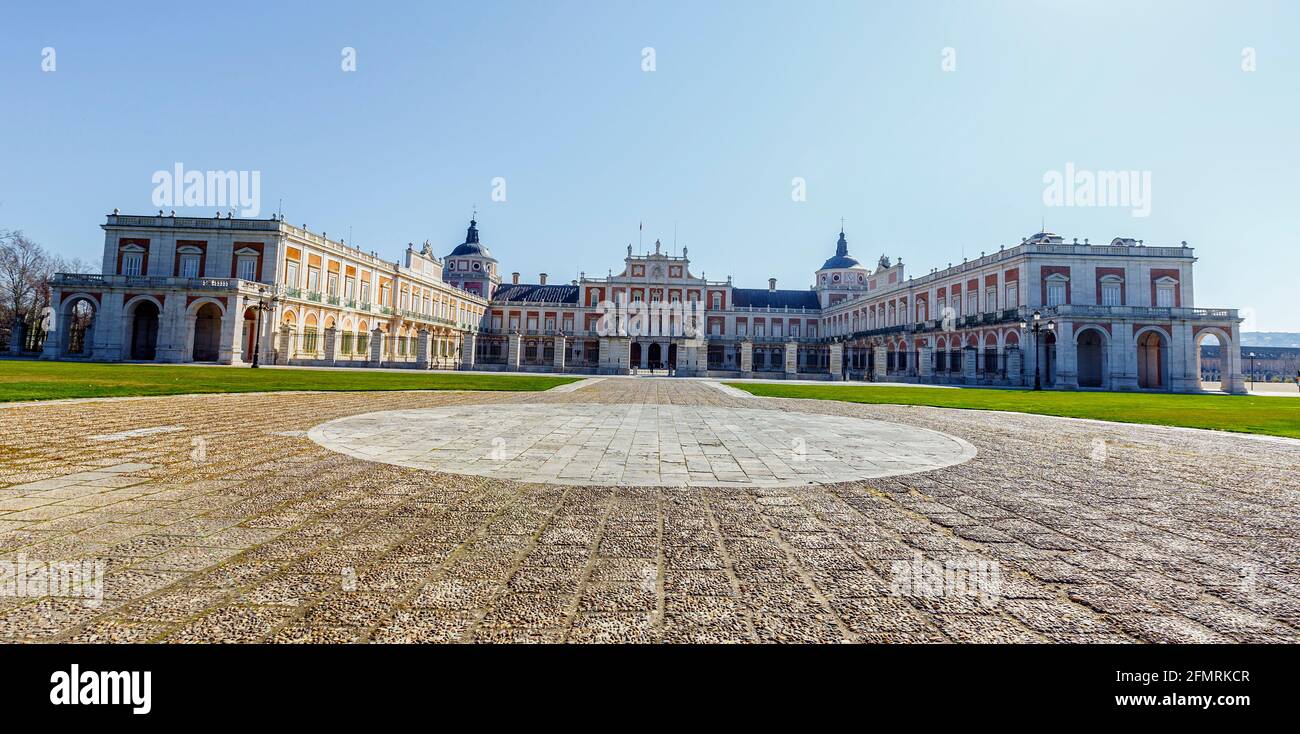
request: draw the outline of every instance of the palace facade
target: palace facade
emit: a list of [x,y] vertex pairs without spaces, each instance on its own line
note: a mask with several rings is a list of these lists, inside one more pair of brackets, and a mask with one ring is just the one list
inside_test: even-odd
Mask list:
[[[944,384],[1190,392],[1200,390],[1200,346],[1208,339],[1224,347],[1223,389],[1242,393],[1238,312],[1194,306],[1193,250],[1185,244],[1157,247],[1121,237],[1101,246],[1042,232],[979,257],[914,277],[884,256],[870,268],[850,254],[845,233],[805,289],[746,288],[693,271],[686,247],[681,254],[627,252],[619,272],[550,284],[546,274],[527,284],[514,272],[507,282],[472,220],[463,241],[439,257],[427,241],[395,263],[279,219],[202,218],[122,215],[115,211],[106,221],[102,273],[56,275],[42,357],[68,360],[251,363],[622,374],[651,371],[688,376],[871,380]],[[664,309],[649,330],[626,311]]]

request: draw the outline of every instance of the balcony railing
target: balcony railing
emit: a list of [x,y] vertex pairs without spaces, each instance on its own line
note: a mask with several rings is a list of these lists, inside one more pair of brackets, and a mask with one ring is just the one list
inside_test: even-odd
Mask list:
[[1168,307],[1110,306],[1087,304],[1068,304],[1042,308],[1041,311],[1044,316],[1068,317],[1115,318],[1136,318],[1148,320],[1157,319],[1165,320],[1176,319],[1226,321],[1239,319],[1237,309]]
[[128,287],[151,288],[186,288],[198,290],[229,290],[238,289],[241,285],[249,289],[255,289],[259,286],[266,286],[254,281],[246,281],[236,278],[196,278],[148,276],[60,273],[53,276],[51,284],[63,287]]

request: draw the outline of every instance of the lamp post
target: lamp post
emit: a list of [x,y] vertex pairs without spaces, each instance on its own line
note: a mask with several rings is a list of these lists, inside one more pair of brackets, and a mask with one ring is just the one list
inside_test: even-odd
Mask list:
[[[253,339],[254,337],[253,357],[251,368],[259,368],[260,341],[260,327],[262,320],[262,314],[273,310],[278,300],[278,296],[271,292],[264,286],[259,286],[258,291],[259,295],[257,303],[253,307],[258,313],[255,321]],[[268,301],[268,292],[270,296]]]
[[1035,310],[1032,315],[1032,324],[1022,319],[1020,323],[1020,328],[1022,331],[1029,330],[1033,332],[1033,341],[1035,348],[1035,362],[1034,391],[1041,391],[1040,363],[1039,356],[1039,338],[1040,330],[1045,329],[1049,332],[1054,332],[1055,328],[1055,321],[1049,320],[1044,326],[1042,323],[1042,316],[1040,311]]
[[1250,368],[1251,376],[1251,389],[1253,390],[1255,386],[1255,359],[1256,355],[1253,351],[1248,354],[1251,366]]

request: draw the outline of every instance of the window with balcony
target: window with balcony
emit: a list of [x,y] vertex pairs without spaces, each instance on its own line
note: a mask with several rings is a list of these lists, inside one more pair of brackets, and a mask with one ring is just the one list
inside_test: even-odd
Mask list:
[[180,269],[179,276],[185,278],[195,278],[199,277],[200,263],[200,255],[196,253],[182,253],[180,260]]
[[237,261],[236,277],[243,280],[253,281],[257,280],[256,271],[256,266],[257,260],[256,256],[247,255],[245,256],[240,256]]
[[1019,307],[1018,290],[1018,284],[1014,283],[1007,285],[1005,289],[1006,297],[1005,307],[1009,309]]
[[1122,305],[1122,299],[1121,292],[1122,280],[1115,276],[1106,276],[1101,279],[1101,305],[1106,306],[1118,306]]
[[123,254],[122,259],[122,274],[129,276],[138,276],[143,273],[144,253],[137,251],[128,251]]
[[286,268],[285,285],[290,288],[295,288],[299,287],[299,281],[300,267],[298,262],[294,261],[287,261]]
[[985,312],[993,312],[997,310],[997,292],[996,287],[990,287],[986,289],[985,302]]
[[308,268],[307,283],[307,290],[310,292],[319,292],[319,268],[310,267]]
[[1175,303],[1175,295],[1174,286],[1170,285],[1158,285],[1156,292],[1156,307],[1165,308],[1172,308]]
[[1066,304],[1066,283],[1063,281],[1049,281],[1046,288],[1047,306],[1057,306]]
[[338,274],[330,273],[327,277],[327,295],[332,296],[338,296]]

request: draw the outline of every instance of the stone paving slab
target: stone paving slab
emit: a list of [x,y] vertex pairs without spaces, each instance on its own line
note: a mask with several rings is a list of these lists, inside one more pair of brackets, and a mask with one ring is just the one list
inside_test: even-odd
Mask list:
[[338,419],[314,427],[307,435],[320,446],[357,458],[435,471],[544,483],[628,486],[723,486],[739,483],[752,488],[843,482],[933,470],[961,463],[975,456],[975,448],[963,440],[931,430],[882,421],[771,410],[669,405],[551,405],[517,404],[374,412]]
[[[0,595],[0,640],[103,642],[795,642],[1300,642],[1300,442],[1266,442],[1215,433],[945,409],[733,397],[698,380],[610,379],[567,393],[339,393],[174,397],[0,408],[0,570],[0,580],[38,580],[50,562],[100,564],[103,596],[92,606],[73,589]],[[504,405],[716,408],[875,420],[949,434],[979,449],[973,460],[936,470],[827,484],[755,487],[747,473],[783,470],[760,451],[721,451],[723,442],[679,442],[679,451],[661,451],[660,475],[727,477],[728,487],[565,485],[431,471],[363,460],[321,448],[304,433],[337,418],[385,411],[472,410]],[[614,476],[621,457],[650,457],[649,432],[632,431],[613,457],[544,444],[528,460],[594,466],[593,475]],[[94,437],[176,424],[187,430],[95,442]]]

